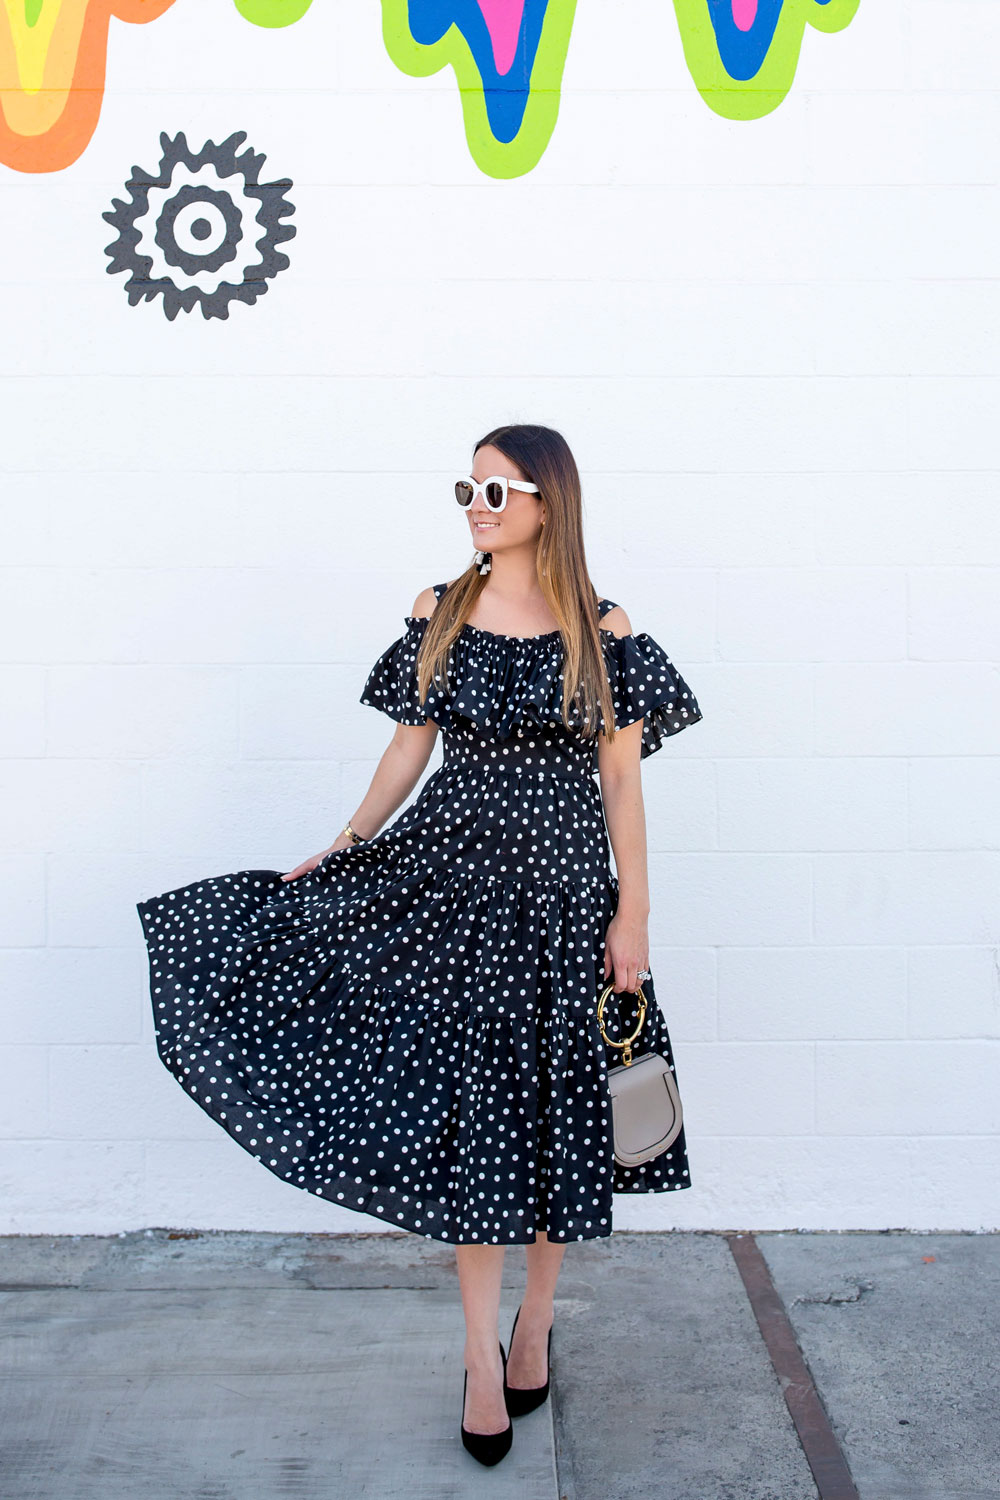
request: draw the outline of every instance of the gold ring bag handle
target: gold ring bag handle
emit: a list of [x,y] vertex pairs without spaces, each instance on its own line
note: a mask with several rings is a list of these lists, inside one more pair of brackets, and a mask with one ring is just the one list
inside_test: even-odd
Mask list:
[[614,981],[609,981],[599,998],[597,1012],[599,1025],[603,1039],[608,1046],[623,1049],[623,1064],[627,1067],[632,1065],[631,1044],[639,1034],[645,1019],[647,1002],[640,982],[636,993],[638,997],[638,1017],[636,1027],[633,1033],[621,1042],[615,1042],[607,1036],[603,1022],[604,1009],[607,998],[614,988]]
[[682,1108],[674,1074],[665,1058],[653,1051],[633,1057],[632,1046],[641,1031],[647,1011],[647,1001],[640,982],[636,992],[638,999],[638,1019],[634,1031],[619,1043],[608,1037],[604,1024],[604,1012],[607,998],[614,988],[614,980],[609,980],[599,997],[597,1015],[601,1035],[606,1045],[622,1051],[623,1061],[608,1068],[608,1081],[612,1104],[615,1159],[622,1168],[633,1168],[664,1153],[672,1146],[682,1127]]

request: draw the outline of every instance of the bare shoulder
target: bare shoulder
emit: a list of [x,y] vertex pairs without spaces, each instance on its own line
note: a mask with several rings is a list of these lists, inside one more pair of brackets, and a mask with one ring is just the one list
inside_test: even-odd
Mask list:
[[417,595],[410,613],[414,617],[429,618],[436,608],[437,600],[433,586],[428,586],[422,590]]
[[[435,592],[435,586],[428,586],[418,594],[411,611],[411,616],[428,618],[433,614],[438,602],[437,596]],[[456,580],[448,580],[445,587],[449,589]]]
[[618,604],[606,613],[601,621],[602,628],[613,631],[617,638],[632,634],[632,626],[626,611]]

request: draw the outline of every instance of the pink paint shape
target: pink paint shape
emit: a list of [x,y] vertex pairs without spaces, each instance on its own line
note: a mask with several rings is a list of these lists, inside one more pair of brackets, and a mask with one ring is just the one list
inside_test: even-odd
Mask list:
[[[513,64],[523,17],[525,0],[477,0],[490,36],[495,65],[499,75],[506,74]],[[753,9],[756,10],[756,0],[753,0]]]
[[731,0],[734,23],[738,29],[745,32],[751,29],[756,19],[757,11],[757,0]]

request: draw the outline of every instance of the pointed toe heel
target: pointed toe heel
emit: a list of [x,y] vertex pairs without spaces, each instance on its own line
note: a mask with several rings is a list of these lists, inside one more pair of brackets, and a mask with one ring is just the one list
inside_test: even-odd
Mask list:
[[[504,1397],[508,1412],[512,1418],[526,1414],[542,1405],[549,1395],[551,1359],[551,1347],[552,1327],[549,1328],[547,1343],[547,1378],[542,1386],[530,1388],[513,1388],[508,1386],[506,1380],[506,1362],[504,1370]],[[512,1327],[508,1347],[512,1344],[520,1309],[519,1305]]]
[[[499,1432],[486,1434],[470,1432],[464,1425],[464,1413],[468,1371],[466,1368],[463,1386],[461,1436],[463,1444],[468,1452],[483,1465],[493,1466],[504,1458],[512,1446],[513,1424],[509,1421],[507,1427]],[[506,1401],[506,1356],[501,1343],[500,1350],[504,1368],[504,1388]]]

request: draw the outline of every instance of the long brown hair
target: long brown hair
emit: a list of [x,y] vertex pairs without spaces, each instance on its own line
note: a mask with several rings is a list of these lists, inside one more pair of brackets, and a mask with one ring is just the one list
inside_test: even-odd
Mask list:
[[[559,432],[541,425],[511,424],[495,428],[474,444],[473,455],[487,443],[501,451],[518,469],[522,478],[537,485],[546,516],[536,550],[536,568],[540,589],[558,623],[564,649],[562,716],[565,727],[570,728],[569,712],[574,700],[583,713],[583,734],[596,736],[599,708],[608,739],[614,739],[614,706],[600,643],[598,597],[588,574],[583,538],[581,483],[578,468],[568,444]],[[448,589],[429,618],[416,664],[419,700],[424,700],[432,681],[447,687],[447,670],[450,647],[459,635],[487,581],[473,563]]]

